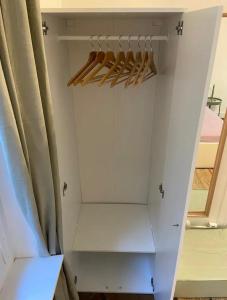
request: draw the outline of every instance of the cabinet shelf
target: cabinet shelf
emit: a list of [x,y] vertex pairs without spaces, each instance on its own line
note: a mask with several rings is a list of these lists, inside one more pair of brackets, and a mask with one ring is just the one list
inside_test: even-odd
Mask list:
[[89,291],[94,293],[103,291],[110,293],[119,293],[142,294],[154,294],[152,283],[152,279],[154,275],[153,271],[154,269],[154,255],[150,254],[132,253],[105,253],[85,252],[81,252],[78,254],[79,260],[78,258],[79,263],[76,269],[76,274],[78,279],[77,288],[79,292],[85,292]]
[[81,210],[78,223],[76,235],[73,247],[75,251],[94,252],[111,252],[146,253],[155,253],[155,249],[151,226],[149,221],[148,206],[144,205],[128,204],[82,204]]

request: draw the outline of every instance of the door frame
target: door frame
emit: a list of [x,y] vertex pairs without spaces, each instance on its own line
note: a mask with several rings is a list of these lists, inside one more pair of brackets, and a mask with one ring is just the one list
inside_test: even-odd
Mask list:
[[[222,158],[225,145],[227,137],[227,109],[226,111],[222,129],[218,147],[215,161],[214,168],[211,180],[209,189],[206,203],[205,210],[200,212],[198,211],[192,211],[188,212],[188,217],[196,217],[209,218],[209,217],[212,207],[217,180],[220,168],[222,162]],[[224,199],[220,200],[224,202]]]

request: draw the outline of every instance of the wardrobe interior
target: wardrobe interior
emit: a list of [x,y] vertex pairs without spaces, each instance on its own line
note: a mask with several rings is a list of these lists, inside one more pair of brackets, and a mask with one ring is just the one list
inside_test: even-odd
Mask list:
[[[62,195],[64,249],[70,253],[70,263],[77,280],[77,287],[80,292],[111,292],[153,294],[154,289],[169,296],[174,279],[176,261],[191,171],[196,135],[203,96],[193,98],[192,103],[185,101],[178,102],[179,98],[184,96],[183,88],[179,90],[180,96],[176,97],[175,71],[178,52],[178,42],[181,37],[176,32],[176,26],[182,15],[182,9],[171,12],[135,13],[43,13],[42,17],[49,26],[48,34],[44,38],[51,92],[53,101]],[[110,89],[109,85],[99,87],[94,84],[83,86],[67,87],[67,82],[87,60],[91,47],[90,41],[59,40],[59,36],[84,35],[88,36],[131,35],[164,36],[169,40],[151,41],[158,74],[139,86],[124,88],[123,84]],[[117,52],[119,46],[117,41],[109,41],[110,47]],[[131,47],[137,52],[137,41],[131,41]],[[128,50],[128,41],[122,41],[122,48]],[[199,110],[194,112],[191,106],[197,104]],[[106,49],[105,40],[101,46]],[[212,38],[206,43],[212,43]],[[189,73],[194,70],[189,68]]]

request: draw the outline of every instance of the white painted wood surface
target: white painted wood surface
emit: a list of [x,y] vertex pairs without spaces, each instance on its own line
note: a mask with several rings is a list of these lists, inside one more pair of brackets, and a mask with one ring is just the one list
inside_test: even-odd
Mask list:
[[74,250],[79,251],[108,252],[123,252],[146,253],[155,253],[155,248],[153,238],[151,225],[149,221],[148,208],[146,205],[110,204],[82,204],[74,244]]
[[[56,34],[65,34],[65,22],[63,20],[49,16],[44,17],[50,29],[47,36],[44,36],[45,49],[47,60],[49,77],[54,111],[54,119],[56,131],[56,137],[61,189],[62,209],[63,231],[63,243],[65,251],[72,249],[73,238],[71,233],[75,231],[76,221],[79,211],[81,200],[80,182],[79,173],[78,158],[76,140],[73,134],[75,130],[75,126],[73,108],[73,98],[72,91],[66,87],[66,83],[70,75],[69,72],[69,65],[67,45],[63,43],[57,43]],[[68,187],[63,197],[63,190],[64,182],[66,182]]]
[[88,291],[93,292],[102,292],[125,293],[132,293],[153,294],[153,289],[151,283],[151,279],[153,276],[153,263],[154,255],[150,254],[108,253],[79,253],[79,263],[77,273],[78,280],[77,285],[79,291],[84,292]]
[[[168,20],[165,25],[169,32],[169,40],[167,44],[160,44],[160,67],[161,71],[157,83],[157,87],[156,100],[154,110],[154,120],[152,136],[152,144],[150,196],[150,213],[157,255],[154,262],[156,269],[154,273],[155,292],[158,299],[169,300],[171,296],[172,282],[174,275],[174,267],[175,265],[170,256],[170,247],[174,247],[171,235],[172,230],[167,219],[169,213],[174,214],[170,204],[166,209],[162,207],[164,202],[159,191],[159,186],[163,181],[165,169],[166,152],[168,136],[170,114],[172,103],[172,93],[174,82],[174,74],[176,65],[179,37],[176,36],[175,29],[175,25],[179,20],[179,16],[174,16]],[[180,15],[180,19],[184,18]]]
[[[163,181],[163,187],[165,191],[165,195],[164,199],[156,200],[153,206],[153,212],[157,217],[152,224],[156,246],[155,271],[154,276],[155,280],[156,300],[168,300],[173,299],[173,295],[175,284],[175,274],[181,239],[183,235],[186,218],[186,213],[188,205],[189,192],[191,188],[195,159],[194,153],[199,141],[199,135],[203,113],[208,93],[209,84],[216,46],[216,44],[222,11],[220,7],[217,7],[189,13],[187,13],[183,16],[184,24],[183,36],[177,37],[175,32],[170,33],[169,40],[178,41],[176,68],[174,73],[173,86],[169,88],[169,97],[171,102],[168,127],[168,131]],[[178,224],[180,226],[172,226]],[[171,60],[169,64],[171,67]]]
[[[44,13],[60,14],[65,13],[63,14],[72,13],[76,14],[93,13],[106,13],[110,14],[117,13],[147,13],[145,14],[152,13],[162,13],[166,14],[166,16],[170,13],[181,13],[185,11],[187,9],[177,6],[179,7],[174,7],[174,8],[167,5],[166,7],[152,7],[148,5],[138,7],[132,7],[131,5],[127,7],[123,7],[122,5],[119,5],[119,7],[114,7],[114,2],[108,7],[106,7],[106,5],[101,6],[96,4],[97,5],[80,6],[80,2],[75,5],[75,2],[73,2],[73,5],[54,5],[56,4],[50,5],[42,5],[41,8],[41,12]],[[47,0],[50,1],[55,1],[53,0]]]
[[52,300],[54,296],[60,270],[62,265],[63,258],[62,254],[58,256],[54,256],[42,258],[26,258],[16,259],[13,264],[6,280],[0,292],[0,299],[9,300]]

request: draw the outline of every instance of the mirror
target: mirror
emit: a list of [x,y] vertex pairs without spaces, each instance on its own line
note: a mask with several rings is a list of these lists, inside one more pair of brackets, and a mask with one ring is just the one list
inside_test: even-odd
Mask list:
[[208,216],[210,211],[217,178],[221,159],[227,133],[225,129],[226,125],[223,125],[227,122],[225,117],[227,106],[227,60],[226,56],[227,50],[227,41],[226,37],[227,25],[227,18],[223,18],[222,20],[218,43],[213,71],[210,88],[202,124],[200,136],[200,140],[197,152],[193,182],[190,196],[189,211],[188,216]]

